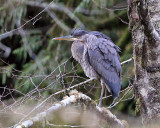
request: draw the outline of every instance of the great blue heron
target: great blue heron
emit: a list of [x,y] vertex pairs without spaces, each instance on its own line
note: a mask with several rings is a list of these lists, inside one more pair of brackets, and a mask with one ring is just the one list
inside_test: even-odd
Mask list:
[[121,69],[120,58],[118,52],[120,52],[120,48],[113,43],[110,38],[103,34],[97,31],[93,31],[89,32],[83,30],[77,29],[73,29],[70,36],[58,37],[52,39],[57,40],[61,40],[74,41],[72,44],[71,50],[73,58],[79,62],[84,71],[84,72],[87,77],[95,79],[99,79],[101,82],[102,89],[99,104],[101,107],[102,99],[105,87],[111,92],[113,97],[114,97],[114,101],[113,102],[119,97],[119,94],[121,86]]

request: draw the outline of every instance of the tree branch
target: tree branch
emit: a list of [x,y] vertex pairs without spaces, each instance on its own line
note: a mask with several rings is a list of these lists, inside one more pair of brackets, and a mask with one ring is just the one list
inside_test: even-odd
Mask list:
[[53,114],[53,112],[57,111],[70,105],[74,103],[83,104],[81,105],[85,104],[88,108],[88,106],[90,107],[91,106],[93,111],[94,110],[95,110],[99,118],[101,118],[101,120],[106,120],[108,124],[108,125],[112,126],[116,126],[115,125],[122,128],[123,127],[125,127],[125,122],[120,120],[107,109],[96,106],[96,105],[92,99],[84,94],[80,93],[79,94],[76,90],[72,90],[69,94],[71,96],[67,97],[64,97],[66,98],[58,103],[56,103],[51,107],[45,111],[40,113],[28,120],[21,123],[22,124],[17,124],[16,123],[15,128],[26,128],[31,126],[37,122],[39,122],[47,118],[45,117],[50,117],[49,115]]
[[129,62],[133,60],[133,57],[129,59],[122,62],[121,61],[121,65],[122,65]]

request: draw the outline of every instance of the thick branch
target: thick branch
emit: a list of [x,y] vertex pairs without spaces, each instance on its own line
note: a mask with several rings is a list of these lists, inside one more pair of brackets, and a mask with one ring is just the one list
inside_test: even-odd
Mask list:
[[78,92],[74,90],[70,92],[70,96],[65,98],[64,100],[60,101],[60,102],[55,104],[51,107],[45,111],[43,112],[42,112],[34,117],[33,117],[30,119],[21,123],[21,124],[15,126],[15,128],[26,128],[31,126],[37,122],[39,122],[48,117],[50,117],[49,115],[53,114],[53,112],[58,111],[60,109],[67,107],[67,106],[72,104],[74,103],[83,104],[81,105],[85,104],[86,106],[90,106],[90,105],[94,107],[92,109],[96,111],[98,116],[104,120],[105,120],[109,123],[108,124],[112,126],[125,127],[125,122],[120,120],[107,109],[102,108],[98,107],[97,108],[94,102],[91,98],[81,93],[78,93]]

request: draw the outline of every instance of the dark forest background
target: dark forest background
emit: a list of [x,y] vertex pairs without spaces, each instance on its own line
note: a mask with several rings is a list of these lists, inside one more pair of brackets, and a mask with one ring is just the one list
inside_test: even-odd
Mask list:
[[[74,28],[80,28],[89,31],[99,31],[105,34],[111,38],[113,42],[121,48],[121,62],[122,62],[132,57],[132,50],[131,37],[128,26],[127,3],[125,0],[54,0],[53,2],[50,0],[0,0],[0,101],[0,111],[3,112],[8,105],[13,108],[18,106],[22,103],[26,103],[30,99],[34,100],[33,104],[64,88],[68,87],[86,80],[87,78],[84,74],[82,69],[78,63],[71,57],[71,43],[64,41],[55,41],[51,38],[64,35],[69,35],[71,30]],[[119,96],[124,98],[112,110],[117,114],[122,113],[127,116],[134,117],[139,115],[136,110],[133,93],[132,84],[134,77],[133,61],[122,65],[122,90],[123,90]],[[100,82],[94,81],[77,88],[76,89],[88,95],[98,103],[98,101],[100,94]],[[113,101],[112,96],[103,100],[103,106],[107,106]],[[65,93],[55,96],[55,101],[61,100]],[[17,102],[17,106],[12,105]],[[45,8],[49,5],[49,8]],[[108,92],[107,95],[111,95]]]

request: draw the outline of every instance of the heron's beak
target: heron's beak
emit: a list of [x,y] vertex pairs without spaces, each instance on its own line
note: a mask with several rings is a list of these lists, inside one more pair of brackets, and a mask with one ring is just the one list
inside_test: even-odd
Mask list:
[[74,41],[79,39],[74,37],[70,35],[68,36],[58,37],[51,39],[54,40],[61,40]]

